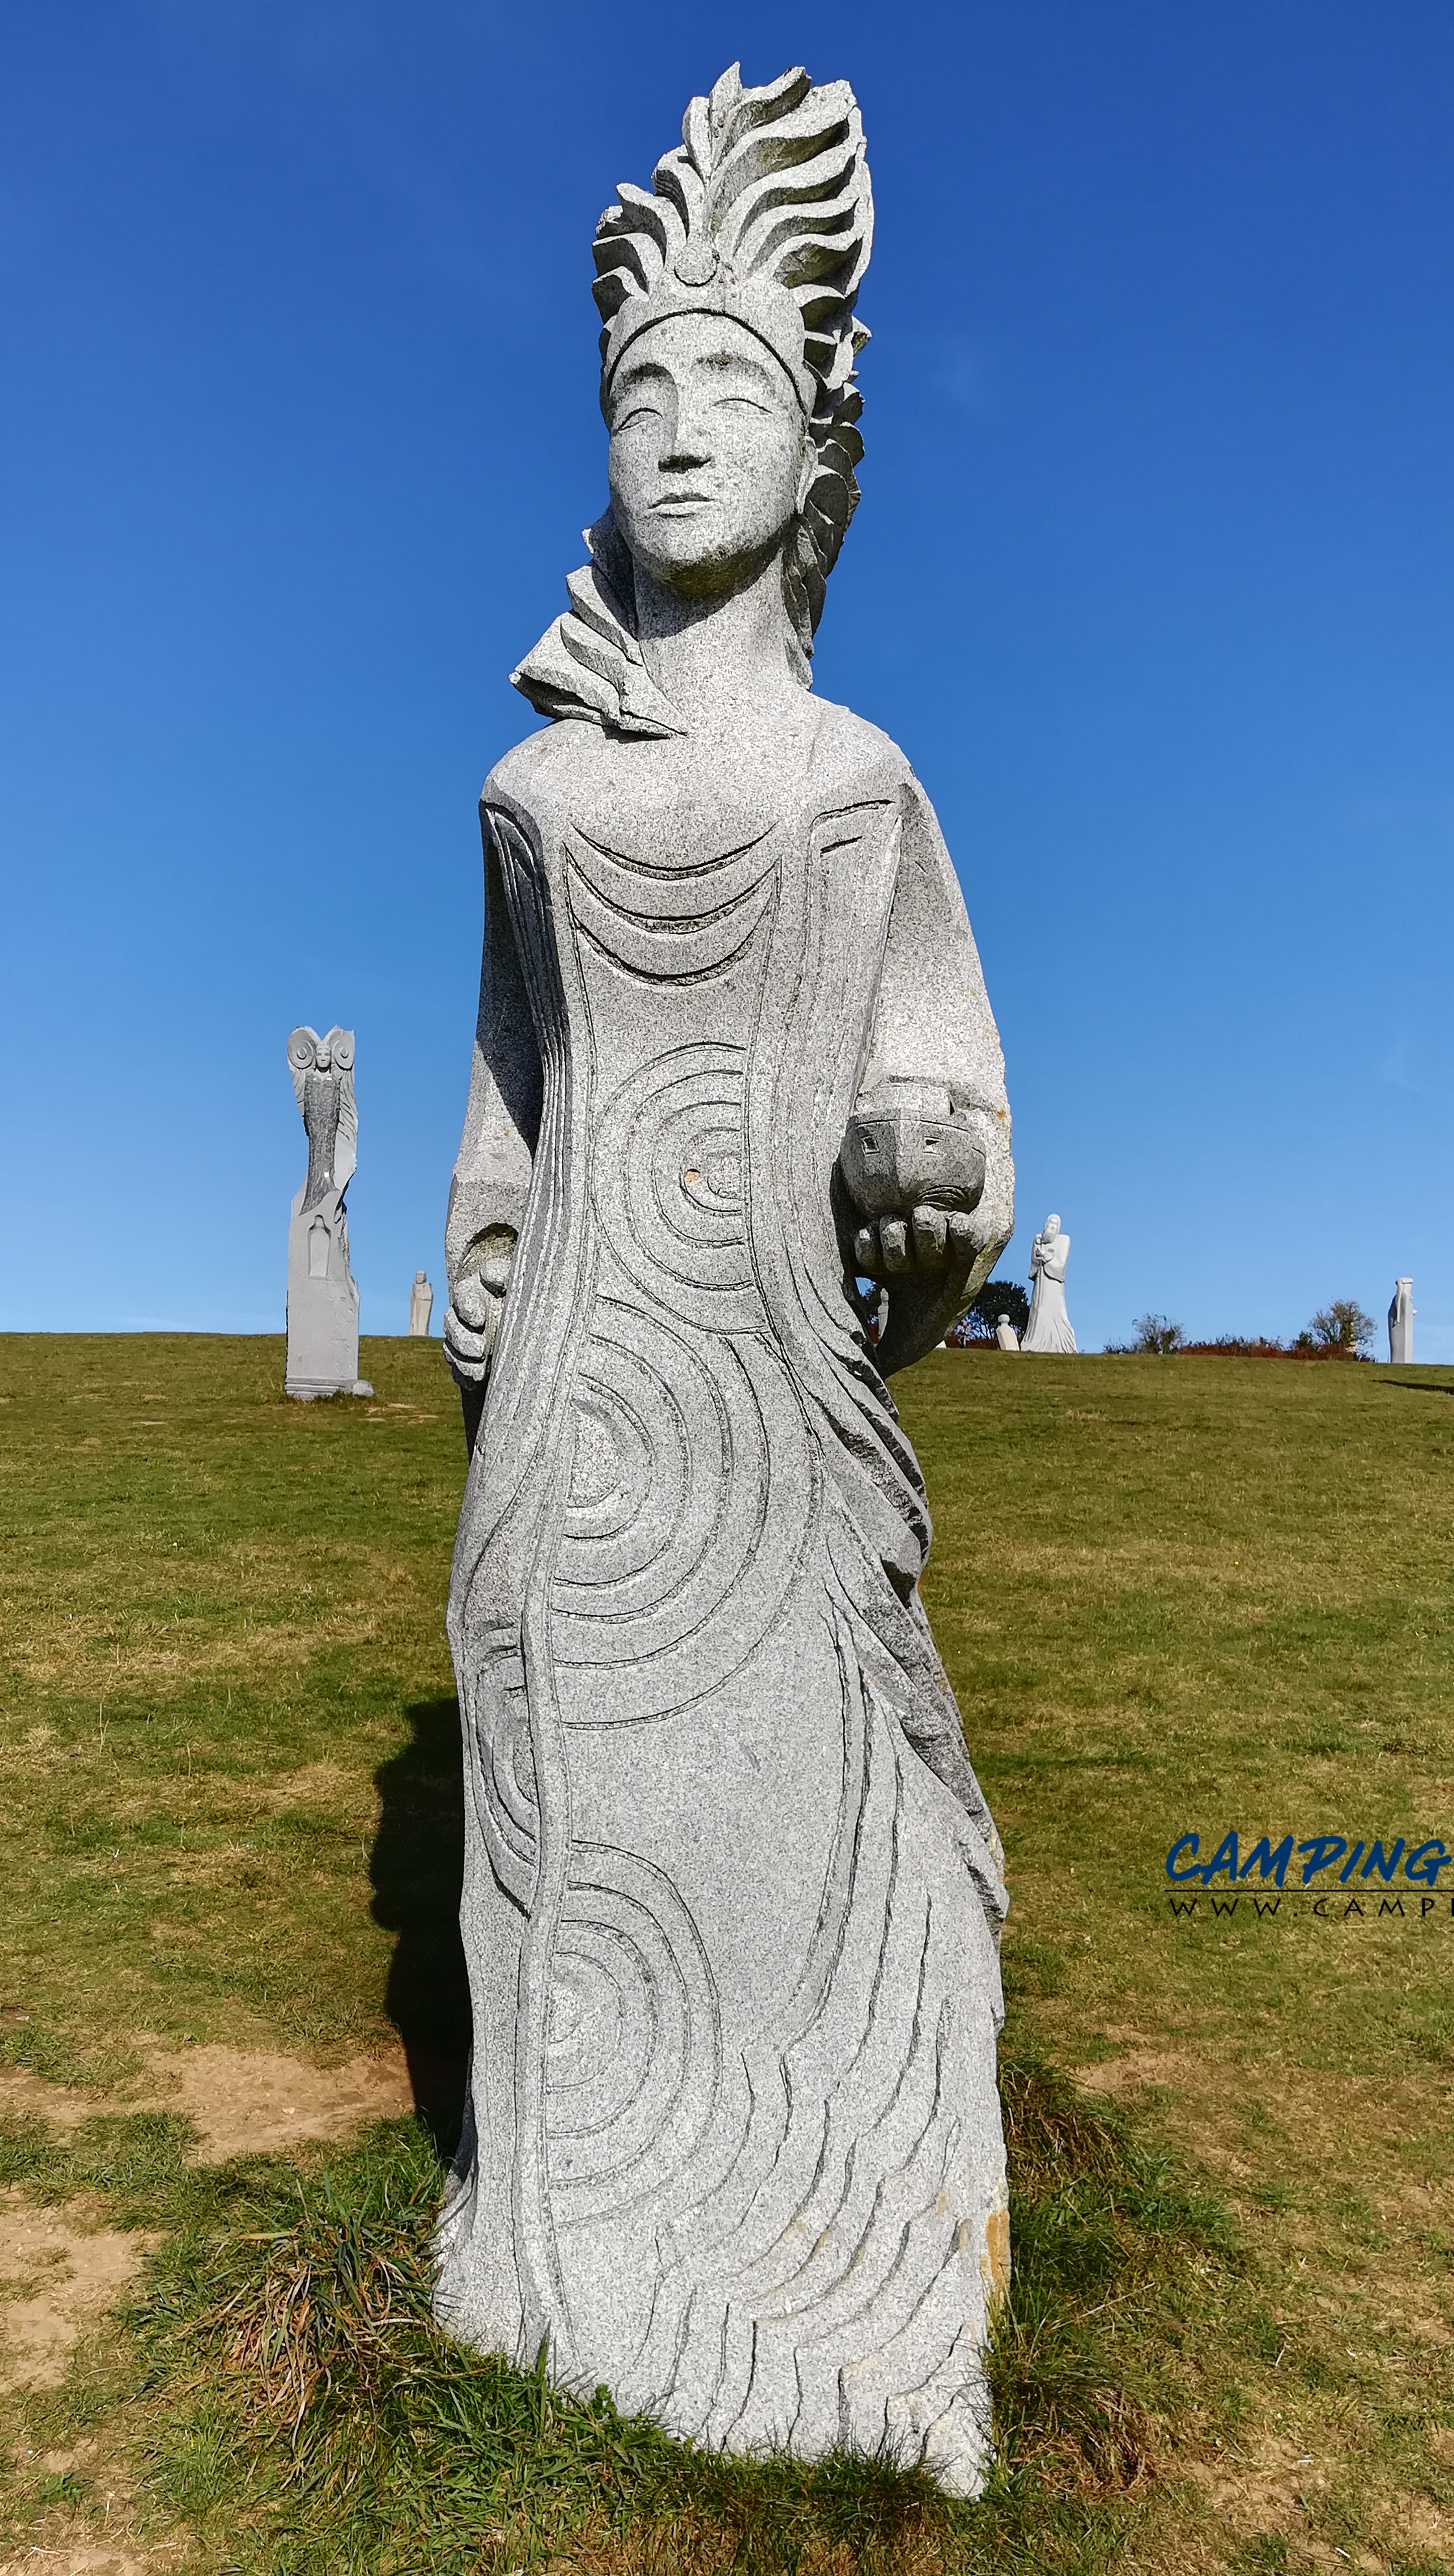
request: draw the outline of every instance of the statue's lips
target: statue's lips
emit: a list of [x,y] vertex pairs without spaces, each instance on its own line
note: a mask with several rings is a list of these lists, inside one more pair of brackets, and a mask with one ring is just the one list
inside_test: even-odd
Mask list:
[[716,496],[697,493],[674,492],[650,503],[653,514],[674,514],[679,511],[713,506]]

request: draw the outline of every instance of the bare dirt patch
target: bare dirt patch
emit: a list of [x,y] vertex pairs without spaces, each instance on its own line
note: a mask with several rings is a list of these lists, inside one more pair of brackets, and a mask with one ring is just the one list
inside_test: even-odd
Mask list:
[[36,2209],[14,2190],[0,2196],[0,2389],[39,2388],[59,2385],[75,2344],[116,2300],[156,2238],[137,2233],[81,2229],[64,2210]]
[[108,2106],[100,2096],[46,2081],[25,2069],[0,2069],[0,2117],[19,2120],[44,2118],[63,2128],[75,2127]]
[[52,2084],[24,2069],[0,2071],[0,2117],[42,2118],[68,2130],[103,2112],[163,2109],[179,2112],[195,2124],[207,2159],[219,2161],[238,2155],[286,2150],[295,2141],[334,2137],[368,2121],[408,2115],[415,2103],[402,2049],[378,2056],[357,2056],[335,2067],[320,2067],[287,2053],[210,2045],[173,2049],[147,2034],[138,2034],[135,2042],[147,2071],[144,2086],[122,2097]]
[[194,2122],[212,2159],[275,2151],[303,2138],[329,2138],[366,2121],[406,2115],[413,2107],[413,2095],[402,2052],[381,2057],[358,2057],[333,2068],[321,2068],[286,2054],[209,2045],[173,2051],[142,2042],[149,2074],[158,2092],[142,2106],[176,2109]]

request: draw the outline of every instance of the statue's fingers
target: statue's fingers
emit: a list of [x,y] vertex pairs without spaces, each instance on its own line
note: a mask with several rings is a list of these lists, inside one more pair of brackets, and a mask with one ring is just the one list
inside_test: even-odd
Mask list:
[[911,1265],[907,1226],[902,1219],[885,1219],[881,1221],[879,1229],[884,1268],[892,1275],[906,1271]]
[[971,1267],[976,1254],[975,1229],[973,1218],[961,1212],[952,1212],[947,1219],[949,1252],[955,1261]]
[[454,1282],[450,1299],[450,1312],[467,1331],[478,1333],[484,1329],[488,1321],[490,1300],[488,1289],[477,1274],[467,1273]]
[[872,1225],[864,1225],[857,1230],[854,1239],[854,1256],[863,1275],[874,1276],[879,1259],[879,1248],[876,1230]]
[[946,1218],[944,1212],[927,1205],[914,1208],[911,1221],[915,1260],[920,1267],[931,1268],[942,1266],[946,1245]]

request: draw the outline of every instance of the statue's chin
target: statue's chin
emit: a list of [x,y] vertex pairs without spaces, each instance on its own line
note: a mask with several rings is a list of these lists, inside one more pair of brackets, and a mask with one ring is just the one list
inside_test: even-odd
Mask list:
[[622,531],[637,570],[659,588],[693,604],[704,605],[729,597],[752,583],[781,550],[787,530],[753,538],[712,529],[710,512],[697,519],[686,517],[652,522],[647,531]]

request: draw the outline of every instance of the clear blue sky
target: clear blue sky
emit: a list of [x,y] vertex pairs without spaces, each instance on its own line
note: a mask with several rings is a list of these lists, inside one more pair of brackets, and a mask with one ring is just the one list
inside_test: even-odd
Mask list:
[[361,1151],[350,1211],[365,1330],[402,1330],[413,1269],[440,1277],[443,1209],[466,1083],[480,940],[479,781],[533,719],[505,676],[554,613],[604,492],[588,238],[616,179],[646,181],[687,100],[736,56],[756,81],[794,61],[853,82],[863,106],[880,226],[866,283],[864,499],[828,596],[817,681],[900,739],[935,799],[963,878],[1007,1052],[1023,1221],[1002,1267],[1023,1277],[1031,1233],[1053,1207],[1073,1237],[1068,1298],[1084,1346],[1119,1337],[1148,1305],[1201,1333],[1293,1330],[1336,1294],[1384,1312],[1396,1271],[1414,1275],[1420,1356],[1454,1360],[1454,894],[1454,8],[1445,0],[953,0],[953,6],[468,5],[452,0],[9,0],[0,16],[0,865],[0,1324],[281,1328],[287,1205],[304,1163],[283,1041],[297,1019],[357,1028]]

